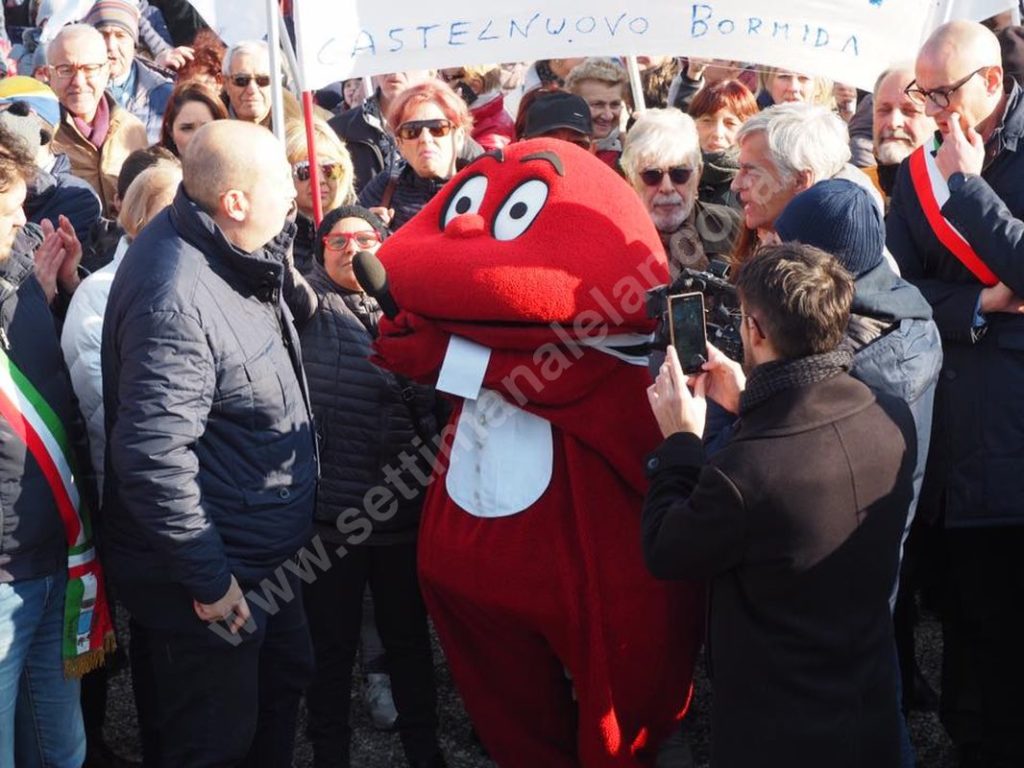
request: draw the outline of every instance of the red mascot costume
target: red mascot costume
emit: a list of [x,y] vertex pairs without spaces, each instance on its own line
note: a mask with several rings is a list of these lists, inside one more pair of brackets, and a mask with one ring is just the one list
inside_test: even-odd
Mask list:
[[650,380],[642,345],[654,328],[645,311],[645,290],[667,282],[668,272],[659,238],[637,195],[604,163],[566,142],[542,139],[518,143],[474,161],[379,250],[399,315],[381,324],[376,363],[457,395],[455,411],[443,437],[437,475],[428,492],[419,538],[419,568],[423,593],[466,707],[487,750],[500,767],[652,766],[658,746],[686,711],[701,623],[701,589],[696,585],[658,582],[647,573],[641,555],[640,512],[646,486],[642,458],[661,441],[644,392]]

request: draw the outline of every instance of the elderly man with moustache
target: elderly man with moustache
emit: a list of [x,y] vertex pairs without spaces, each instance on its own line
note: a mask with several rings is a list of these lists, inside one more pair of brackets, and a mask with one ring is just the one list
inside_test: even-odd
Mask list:
[[915,61],[915,79],[906,90],[935,121],[942,136],[931,140],[900,166],[887,223],[887,244],[907,279],[916,284],[931,305],[944,343],[944,363],[937,394],[929,475],[941,497],[945,523],[948,591],[943,619],[944,652],[941,717],[959,752],[961,766],[1019,766],[1024,763],[1024,697],[1024,658],[1018,648],[1024,629],[1024,474],[1021,470],[1024,441],[1024,286],[1024,155],[1019,150],[1024,131],[1024,99],[1019,85],[1005,80],[997,38],[981,24],[956,20],[939,27],[925,42]]
[[677,279],[685,268],[706,269],[713,258],[726,258],[731,251],[739,223],[739,213],[727,206],[705,203],[698,200],[698,189],[703,163],[696,125],[691,117],[674,108],[648,110],[639,116],[626,138],[621,164],[625,174],[645,205],[665,247],[672,278]]
[[[239,121],[215,121],[198,130],[183,157],[183,182],[175,200],[134,239],[112,284],[103,327],[102,364],[107,442],[103,537],[112,580],[132,617],[132,662],[147,764],[165,767],[241,764],[290,765],[299,697],[311,673],[312,653],[297,578],[285,565],[311,535],[317,471],[316,449],[297,332],[282,298],[284,265],[295,226],[284,226],[296,195],[283,149],[267,129]],[[255,599],[267,581],[284,590],[274,599]],[[134,653],[139,638],[146,652]]]
[[872,109],[872,127],[873,153],[877,164],[863,169],[874,182],[886,199],[891,195],[898,167],[915,149],[923,144],[935,131],[935,122],[926,112],[922,103],[909,97],[905,90],[914,78],[913,66],[909,63],[890,67],[877,78],[873,92]]
[[88,182],[100,198],[104,214],[112,215],[118,174],[123,163],[129,154],[148,145],[146,130],[142,123],[119,105],[110,94],[105,92],[110,76],[107,48],[102,35],[90,25],[76,24],[65,27],[49,45],[47,52],[50,74],[50,83],[61,104],[61,121],[52,143],[54,153],[65,153],[70,161],[72,173]]

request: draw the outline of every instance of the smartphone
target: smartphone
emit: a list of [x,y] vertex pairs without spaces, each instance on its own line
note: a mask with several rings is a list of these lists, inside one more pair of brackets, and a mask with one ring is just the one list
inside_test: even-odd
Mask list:
[[704,299],[701,292],[694,292],[667,296],[670,322],[670,339],[677,352],[684,373],[689,374],[700,373],[702,364],[707,361],[707,344]]

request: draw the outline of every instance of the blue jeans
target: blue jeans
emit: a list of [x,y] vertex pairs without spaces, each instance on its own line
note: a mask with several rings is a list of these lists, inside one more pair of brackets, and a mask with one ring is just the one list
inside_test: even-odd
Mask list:
[[52,576],[0,584],[0,768],[79,768],[85,759],[85,736],[79,700],[79,681],[64,679],[61,643],[66,575],[62,572]]

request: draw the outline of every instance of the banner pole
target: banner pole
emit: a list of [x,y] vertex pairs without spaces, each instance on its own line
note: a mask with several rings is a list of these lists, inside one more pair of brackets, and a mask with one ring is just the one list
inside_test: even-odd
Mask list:
[[639,67],[635,55],[631,55],[626,58],[627,71],[633,98],[634,114],[640,114],[644,112],[646,107],[641,77]]
[[278,7],[277,18],[279,29],[279,33],[283,42],[283,48],[286,62],[297,93],[302,93],[305,89],[300,74],[296,54],[290,38],[287,33],[284,17]]
[[266,9],[270,69],[272,76],[272,124],[273,132],[283,144],[285,139],[285,133],[282,85],[280,58],[280,28],[278,22],[279,9],[276,0],[266,0]]
[[310,191],[312,199],[314,224],[318,229],[323,217],[323,212],[320,194],[319,165],[316,150],[315,130],[313,126],[314,106],[312,91],[304,90],[301,96],[306,134],[310,179]]

